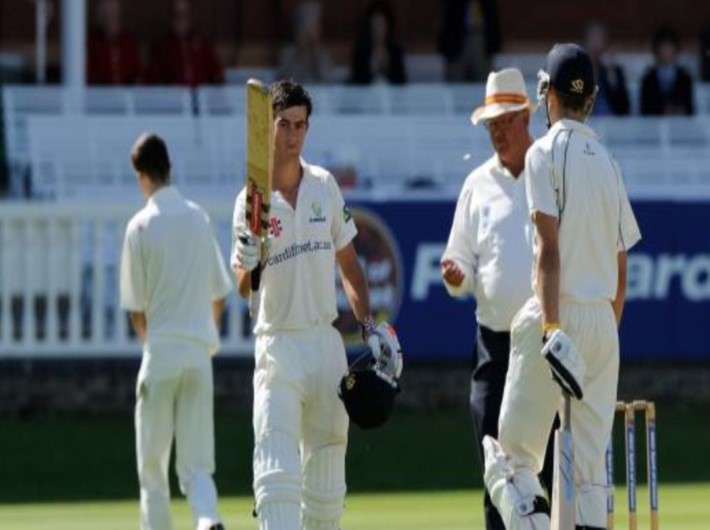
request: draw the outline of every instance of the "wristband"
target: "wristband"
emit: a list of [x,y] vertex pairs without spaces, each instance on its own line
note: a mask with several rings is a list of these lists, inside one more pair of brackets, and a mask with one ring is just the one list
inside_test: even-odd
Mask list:
[[542,331],[544,335],[545,334],[552,331],[560,329],[560,325],[559,322],[551,322],[547,323],[544,323],[542,327]]
[[375,332],[375,323],[374,319],[372,315],[368,315],[361,324],[362,329],[363,333],[363,337],[366,338],[371,335]]

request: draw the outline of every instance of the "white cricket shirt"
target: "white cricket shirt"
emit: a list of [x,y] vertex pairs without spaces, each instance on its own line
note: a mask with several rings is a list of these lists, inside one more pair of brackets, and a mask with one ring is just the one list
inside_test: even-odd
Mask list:
[[129,222],[126,230],[121,261],[120,282],[121,307],[127,311],[145,312],[147,321],[146,349],[150,351],[151,343],[185,341],[198,343],[212,354],[219,348],[219,338],[213,315],[213,302],[227,296],[232,286],[227,268],[214,236],[208,216],[199,205],[184,199],[175,187],[168,186],[159,189],[149,198],[146,204]]
[[[303,175],[299,187],[295,211],[277,190],[272,193],[269,234],[271,239],[267,264],[262,272],[259,309],[254,330],[256,334],[268,333],[284,330],[301,330],[333,322],[337,316],[335,281],[335,253],[350,243],[357,233],[356,228],[334,177],[323,168],[302,162]],[[246,192],[243,188],[236,199],[233,221],[233,242],[238,230],[245,228]],[[236,248],[233,243],[231,262],[232,268],[236,269]]]
[[[641,239],[640,231],[629,202],[619,167],[591,128],[580,122],[565,119],[558,122],[528,150],[526,157],[526,176],[527,196],[530,212],[538,211],[559,218],[560,295],[577,301],[613,300],[616,294],[618,278],[617,252],[623,250],[628,250]],[[537,292],[537,281],[533,276],[534,285]]]
[[476,317],[479,324],[496,331],[509,331],[513,317],[517,311],[531,295],[530,272],[532,264],[532,228],[529,219],[522,173],[517,179],[502,165],[496,154],[468,175],[460,193],[448,242],[443,258],[454,260],[465,274],[464,283],[458,289],[444,282],[451,295],[460,296],[473,292],[477,302]]

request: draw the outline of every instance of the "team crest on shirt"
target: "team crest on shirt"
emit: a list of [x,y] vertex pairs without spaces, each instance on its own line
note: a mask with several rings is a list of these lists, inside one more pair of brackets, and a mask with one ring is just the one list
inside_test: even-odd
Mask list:
[[309,218],[309,222],[313,223],[324,222],[326,221],[326,217],[323,215],[323,211],[322,206],[320,202],[315,201],[311,203],[312,216]]
[[352,215],[347,205],[343,205],[343,223],[347,223],[352,219]]

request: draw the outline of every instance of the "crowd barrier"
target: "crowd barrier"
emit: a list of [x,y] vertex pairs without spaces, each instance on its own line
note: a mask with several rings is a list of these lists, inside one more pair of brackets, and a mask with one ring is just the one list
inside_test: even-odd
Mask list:
[[[118,306],[118,263],[125,223],[140,203],[138,196],[134,201],[121,201],[117,204],[4,203],[0,211],[0,358],[21,357],[127,356],[139,354],[139,346]],[[394,321],[410,359],[468,358],[475,336],[473,302],[451,300],[440,281],[438,262],[445,245],[454,208],[454,199],[380,200],[359,197],[351,202],[360,234],[356,242],[372,290],[372,304],[378,318]],[[710,350],[704,325],[710,312],[710,237],[705,229],[710,223],[710,205],[706,202],[657,200],[633,202],[644,240],[630,252],[628,271],[628,301],[621,329],[622,359],[710,360]],[[232,293],[222,328],[223,355],[250,356],[252,343],[245,304]],[[232,202],[224,200],[203,204],[209,212],[226,257],[229,251]],[[336,323],[351,347],[359,343],[358,329],[341,288],[337,300],[341,315]]]

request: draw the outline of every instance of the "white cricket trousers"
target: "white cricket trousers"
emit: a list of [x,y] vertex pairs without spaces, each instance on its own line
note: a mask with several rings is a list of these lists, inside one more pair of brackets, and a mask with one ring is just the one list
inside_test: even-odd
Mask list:
[[213,379],[211,358],[206,349],[190,344],[174,343],[169,347],[163,344],[144,354],[137,385],[137,401],[135,415],[137,459],[140,488],[140,530],[172,530],[173,526],[170,510],[170,496],[168,470],[172,441],[175,436],[176,456],[176,469],[181,490],[186,496],[193,514],[194,526],[199,530],[207,529],[221,520],[217,510],[217,491],[212,478],[215,468],[213,412]]
[[[610,301],[583,303],[563,299],[560,303],[561,328],[572,340],[581,353],[586,366],[583,388],[584,396],[581,401],[571,400],[571,424],[575,464],[575,480],[577,484],[577,503],[576,524],[606,528],[606,478],[604,457],[613,422],[617,391],[619,360],[618,328]],[[550,429],[556,413],[562,411],[563,401],[559,385],[552,380],[547,362],[541,355],[542,341],[542,313],[538,298],[532,297],[517,313],[512,324],[510,361],[499,420],[499,440],[516,472],[531,472],[536,477],[542,468]]]
[[254,399],[253,421],[255,444],[253,465],[255,505],[261,530],[337,530],[344,508],[345,484],[345,458],[348,428],[348,416],[337,394],[340,381],[347,368],[347,360],[341,335],[331,326],[325,325],[302,331],[281,332],[257,336],[255,348]]

